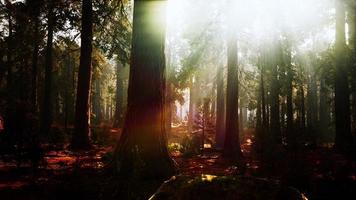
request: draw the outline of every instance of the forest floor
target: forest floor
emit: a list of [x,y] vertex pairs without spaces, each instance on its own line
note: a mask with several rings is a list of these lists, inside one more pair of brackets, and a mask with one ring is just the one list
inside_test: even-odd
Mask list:
[[[35,171],[28,160],[9,156],[0,157],[0,199],[71,199],[75,197],[90,199],[147,199],[160,185],[162,181],[136,183],[125,180],[113,180],[107,173],[103,173],[103,168],[110,158],[114,142],[109,145],[94,145],[92,151],[74,152],[64,149],[50,150],[45,152],[45,157]],[[208,174],[221,176],[237,174],[247,176],[261,177],[280,181],[283,184],[294,186],[311,199],[356,199],[356,161],[335,153],[331,149],[323,148],[314,150],[308,149],[303,152],[302,156],[294,156],[293,159],[298,159],[297,163],[293,162],[293,168],[288,161],[289,157],[283,153],[270,165],[262,165],[261,160],[252,152],[253,138],[247,129],[241,146],[246,164],[246,168],[242,169],[222,159],[221,152],[214,150],[209,143],[202,153],[194,155],[186,156],[176,151],[172,151],[172,156],[179,166],[179,170],[181,174],[192,176],[198,176],[202,174]],[[173,128],[169,143],[176,143],[181,142],[183,136],[186,132],[184,127],[177,126]],[[120,134],[120,130],[110,129],[109,133],[115,142]],[[139,185],[142,191],[136,191]],[[214,133],[210,133],[211,138]]]

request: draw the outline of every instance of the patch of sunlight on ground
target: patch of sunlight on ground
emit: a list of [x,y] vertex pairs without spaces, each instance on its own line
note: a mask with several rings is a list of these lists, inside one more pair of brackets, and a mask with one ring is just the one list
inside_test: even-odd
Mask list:
[[206,174],[202,174],[201,176],[201,180],[204,181],[209,181],[210,182],[218,176]]

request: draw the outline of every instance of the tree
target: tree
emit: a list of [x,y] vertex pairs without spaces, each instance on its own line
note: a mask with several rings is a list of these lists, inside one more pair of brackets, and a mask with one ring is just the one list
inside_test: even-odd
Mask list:
[[122,134],[115,152],[114,165],[114,169],[116,173],[122,176],[135,177],[166,178],[174,174],[175,170],[174,162],[170,157],[168,153],[164,119],[165,75],[165,57],[164,53],[165,35],[165,1],[135,0],[134,4],[133,25],[133,33],[131,57],[131,63],[128,96],[128,103],[126,116]]
[[[227,67],[227,79],[226,102],[226,107],[229,109],[226,109],[226,119],[225,138],[223,154],[225,158],[226,157],[230,159],[239,161],[242,157],[239,138],[238,117],[238,57],[237,38],[234,26],[231,22],[227,43],[227,60],[228,58]],[[230,21],[232,21],[232,10],[229,14]]]
[[335,126],[336,130],[335,143],[335,147],[338,151],[343,152],[350,152],[352,145],[351,125],[350,114],[350,102],[349,98],[350,96],[348,76],[345,53],[346,52],[345,29],[345,6],[343,2],[339,0],[337,0],[335,5],[336,11],[336,18],[335,53]]
[[91,82],[92,66],[92,52],[93,28],[92,19],[93,15],[92,4],[92,0],[82,0],[82,18],[81,41],[81,46],[80,61],[78,77],[77,92],[76,104],[75,113],[75,131],[72,140],[71,144],[72,148],[77,149],[86,149],[90,147],[90,126],[89,128],[90,120],[90,111],[89,106]]
[[270,142],[272,146],[277,143],[280,142],[281,131],[280,118],[280,102],[279,98],[280,92],[280,86],[279,75],[278,77],[280,67],[282,66],[280,62],[278,49],[277,46],[280,46],[279,42],[275,38],[275,42],[271,45],[273,45],[271,54],[270,55],[270,60],[269,64],[271,68],[271,76],[270,97],[271,102],[270,115],[271,121],[269,139],[269,143]]
[[217,84],[216,107],[216,137],[215,135],[216,144],[217,148],[222,148],[224,144],[224,140],[225,116],[225,106],[224,87],[224,73],[223,75],[224,68],[222,67],[218,67],[216,80]]
[[40,10],[42,1],[35,1],[31,0],[27,2],[29,2],[32,13],[31,14],[31,20],[33,23],[33,42],[32,63],[32,77],[31,90],[32,88],[31,94],[32,108],[35,113],[38,109],[37,95],[38,75],[38,59],[39,55],[40,39],[40,35],[39,31],[40,27],[40,18],[39,20],[40,14]]
[[124,89],[123,82],[124,84],[123,71],[124,71],[123,68],[124,68],[122,64],[118,62],[117,64],[116,71],[116,95],[115,99],[116,99],[115,113],[115,117],[113,127],[115,127],[117,128],[122,126],[124,112],[123,111],[123,102],[124,98],[123,93],[124,93]]
[[53,38],[55,22],[55,15],[54,11],[55,3],[54,1],[49,1],[48,4],[48,11],[47,16],[48,20],[47,29],[47,41],[45,57],[45,82],[44,89],[43,102],[41,120],[41,130],[42,134],[49,134],[52,122],[52,96],[52,76],[53,62],[52,58],[53,52]]

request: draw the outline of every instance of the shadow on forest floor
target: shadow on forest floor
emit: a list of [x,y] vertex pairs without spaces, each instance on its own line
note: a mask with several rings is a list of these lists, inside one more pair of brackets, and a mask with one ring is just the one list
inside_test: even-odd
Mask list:
[[[16,160],[9,157],[4,157],[0,161],[0,199],[71,199],[75,198],[96,199],[146,199],[155,192],[163,180],[144,181],[116,180],[106,173],[101,172],[113,149],[112,145],[96,146],[90,151],[77,153],[66,150],[49,151],[45,153],[45,160],[37,170],[33,170],[29,162],[25,161],[19,166]],[[277,180],[281,184],[295,187],[303,193],[310,199],[324,200],[331,199],[356,199],[356,162],[334,153],[331,149],[304,150],[301,156],[293,157],[294,162],[284,153],[270,165],[263,163],[252,153],[253,137],[245,136],[243,140],[242,147],[246,162],[246,168],[243,170],[236,166],[230,164],[221,158],[221,153],[211,148],[205,149],[203,154],[185,156],[176,152],[172,152],[173,157],[179,165],[181,174],[192,177],[207,174],[219,176],[234,176],[238,174],[247,177],[259,177],[271,180]],[[170,142],[179,142],[182,128],[177,126],[173,131]]]

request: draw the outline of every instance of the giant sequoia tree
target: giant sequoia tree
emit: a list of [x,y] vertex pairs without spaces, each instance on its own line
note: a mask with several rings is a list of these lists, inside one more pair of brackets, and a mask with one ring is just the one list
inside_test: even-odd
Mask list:
[[127,112],[121,138],[115,151],[114,168],[115,172],[122,176],[131,176],[165,178],[173,174],[175,169],[174,164],[169,155],[166,144],[167,143],[164,118],[165,76],[165,57],[164,53],[165,41],[165,1],[134,0],[133,32],[131,62],[128,96]]
[[92,23],[92,0],[83,0],[82,7],[82,19],[81,42],[81,49],[79,71],[78,76],[77,93],[75,113],[75,132],[72,139],[72,148],[77,149],[87,149],[90,145],[89,134],[90,136],[90,129],[89,125],[90,121],[90,111],[89,107],[91,79],[92,67],[92,40],[93,36]]

